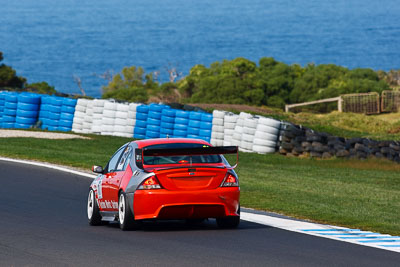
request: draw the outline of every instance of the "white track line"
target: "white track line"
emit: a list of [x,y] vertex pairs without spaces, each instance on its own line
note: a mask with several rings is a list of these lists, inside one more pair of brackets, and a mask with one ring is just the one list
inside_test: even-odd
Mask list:
[[[372,232],[329,225],[326,225],[300,221],[284,218],[279,218],[261,214],[257,214],[241,211],[241,219],[247,221],[294,232],[316,236],[354,244],[387,250],[395,252],[400,252],[400,237],[396,237]],[[37,162],[0,157],[0,160],[31,165],[53,169],[90,178],[94,179],[98,176],[47,163]]]

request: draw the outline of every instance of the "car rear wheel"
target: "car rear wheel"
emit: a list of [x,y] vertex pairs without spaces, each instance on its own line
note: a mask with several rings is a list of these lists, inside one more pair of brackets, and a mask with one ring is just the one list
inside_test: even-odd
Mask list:
[[99,210],[99,208],[97,202],[95,198],[95,194],[93,190],[94,189],[90,189],[88,197],[87,210],[88,220],[89,224],[93,226],[100,225],[102,221],[101,220],[101,216]]
[[127,206],[126,196],[124,192],[121,192],[119,197],[118,210],[118,215],[120,228],[125,231],[126,230],[132,230],[137,228],[138,227],[138,223],[134,219],[134,217],[128,205]]
[[238,212],[238,216],[228,216],[221,218],[217,218],[216,221],[219,228],[228,229],[230,229],[237,228],[240,222],[240,205],[239,203]]
[[216,219],[218,227],[220,228],[227,229],[237,228],[240,222],[240,216],[229,216],[222,218],[218,218]]

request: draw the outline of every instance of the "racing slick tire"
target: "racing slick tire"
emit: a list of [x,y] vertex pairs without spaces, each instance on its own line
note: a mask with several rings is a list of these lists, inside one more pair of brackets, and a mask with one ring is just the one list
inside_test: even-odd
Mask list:
[[118,219],[120,227],[123,231],[138,229],[138,222],[134,220],[134,217],[131,211],[126,202],[126,196],[124,192],[121,192],[119,197],[118,208]]
[[228,217],[221,218],[217,218],[216,220],[218,227],[224,229],[228,229],[237,228],[240,222],[240,216],[226,216]]
[[239,216],[228,216],[221,218],[216,218],[216,222],[218,227],[222,229],[230,229],[237,228],[240,222],[240,206],[239,204],[238,211]]
[[99,208],[97,202],[95,198],[95,191],[94,193],[93,189],[90,189],[88,197],[87,211],[88,219],[89,224],[93,226],[101,225],[102,223],[101,216],[99,210]]

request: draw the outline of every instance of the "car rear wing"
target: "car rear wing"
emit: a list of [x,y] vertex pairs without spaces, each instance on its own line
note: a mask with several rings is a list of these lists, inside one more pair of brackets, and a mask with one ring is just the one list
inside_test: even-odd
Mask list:
[[[184,148],[150,148],[136,149],[136,164],[140,163],[142,168],[144,164],[144,157],[147,156],[188,156],[209,155],[216,155],[233,154],[237,154],[236,160],[236,164],[229,169],[237,168],[239,157],[238,150],[238,146],[217,146],[215,147],[206,147]],[[189,163],[192,164],[192,162]]]

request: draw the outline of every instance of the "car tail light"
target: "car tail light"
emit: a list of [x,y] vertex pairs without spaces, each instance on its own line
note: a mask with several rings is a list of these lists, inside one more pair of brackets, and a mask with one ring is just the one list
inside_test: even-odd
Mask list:
[[156,177],[157,176],[151,176],[142,182],[138,188],[140,190],[156,189],[160,189],[161,187],[161,186]]
[[227,175],[224,180],[222,184],[221,183],[221,187],[235,187],[239,186],[237,177],[234,175],[230,173],[227,173]]

